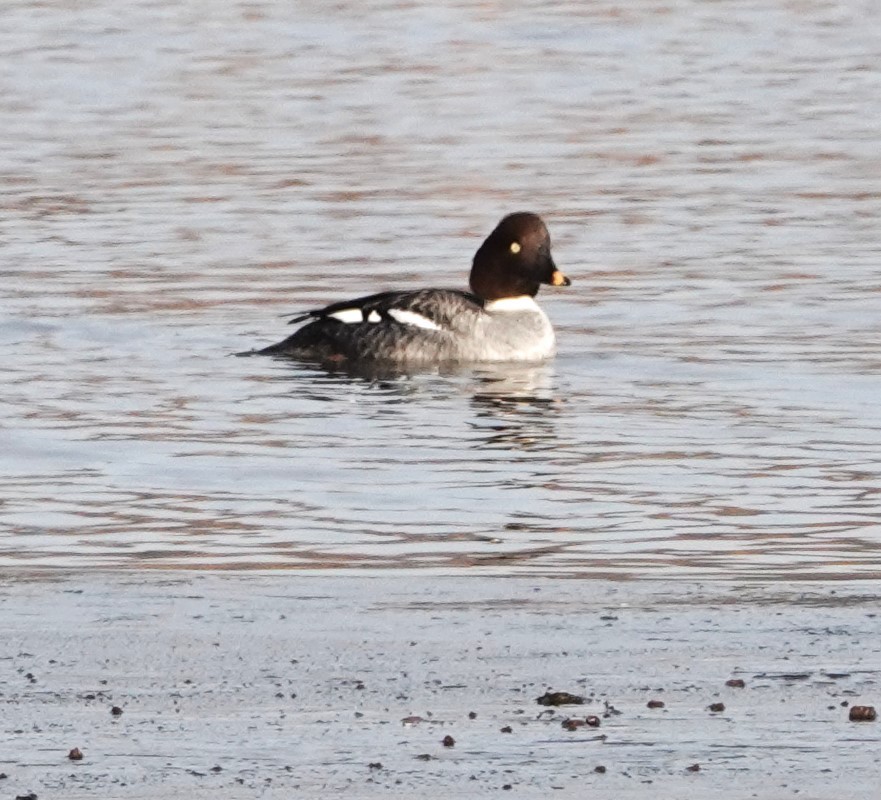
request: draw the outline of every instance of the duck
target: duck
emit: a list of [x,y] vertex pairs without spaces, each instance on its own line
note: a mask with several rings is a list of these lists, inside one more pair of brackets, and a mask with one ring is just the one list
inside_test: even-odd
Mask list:
[[541,217],[528,211],[506,215],[486,238],[474,255],[469,281],[470,290],[428,288],[405,291],[387,291],[341,302],[293,316],[289,324],[305,323],[285,340],[251,353],[333,364],[379,363],[417,365],[493,362],[540,362],[555,355],[555,334],[549,318],[534,300],[542,283],[556,287],[570,287],[572,281],[558,269],[552,257],[550,234]]

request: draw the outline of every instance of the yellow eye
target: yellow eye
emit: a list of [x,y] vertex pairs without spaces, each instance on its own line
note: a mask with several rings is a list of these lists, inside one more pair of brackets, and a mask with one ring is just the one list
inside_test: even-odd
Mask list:
[[516,241],[511,243],[510,248],[510,252],[514,254],[520,253],[521,249],[521,245],[517,242]]

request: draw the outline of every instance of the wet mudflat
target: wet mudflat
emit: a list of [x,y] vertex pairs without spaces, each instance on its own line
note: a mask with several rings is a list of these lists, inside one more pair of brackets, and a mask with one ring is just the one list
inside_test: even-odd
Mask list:
[[[868,796],[876,789],[881,724],[849,722],[849,707],[881,702],[881,644],[877,635],[881,587],[871,582],[836,588],[810,583],[791,589],[754,585],[465,578],[287,575],[108,576],[3,582],[0,599],[4,653],[0,666],[3,741],[0,790],[10,797],[34,792],[40,797],[271,797],[345,795],[356,797],[495,796],[509,788],[514,796],[731,798],[816,798]],[[549,689],[579,695],[584,704],[548,706],[536,702]],[[80,748],[82,760],[69,760],[70,749]]]

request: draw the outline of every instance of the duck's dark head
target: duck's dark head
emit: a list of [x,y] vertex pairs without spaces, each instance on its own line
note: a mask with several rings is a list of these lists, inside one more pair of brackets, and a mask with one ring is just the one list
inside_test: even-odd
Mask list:
[[551,255],[550,235],[542,219],[534,213],[519,212],[504,217],[475,253],[470,279],[471,290],[478,296],[489,301],[525,295],[535,297],[542,283],[557,286],[569,286],[571,282],[556,266]]

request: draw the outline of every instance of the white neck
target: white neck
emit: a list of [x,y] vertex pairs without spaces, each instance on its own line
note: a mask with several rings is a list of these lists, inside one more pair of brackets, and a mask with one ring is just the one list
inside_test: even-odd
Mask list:
[[534,299],[528,295],[522,295],[520,296],[510,297],[487,301],[484,307],[486,311],[491,313],[502,312],[535,311],[540,309]]

